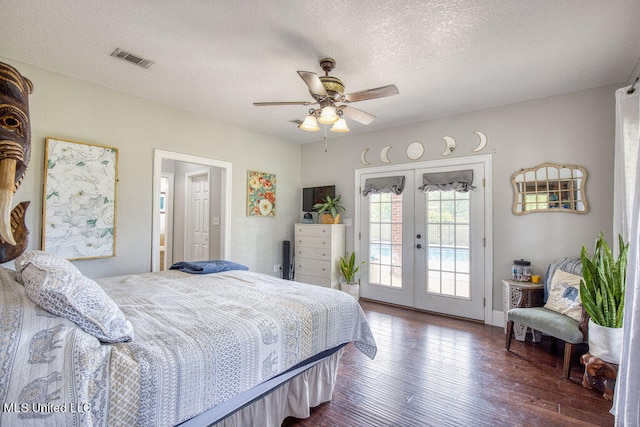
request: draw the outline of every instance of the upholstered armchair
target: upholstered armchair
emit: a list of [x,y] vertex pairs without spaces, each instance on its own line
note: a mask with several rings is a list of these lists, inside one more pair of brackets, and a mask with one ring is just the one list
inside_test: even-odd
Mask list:
[[579,288],[579,280],[582,273],[582,266],[579,258],[563,258],[552,263],[549,267],[545,276],[544,291],[544,298],[545,306],[524,308],[524,304],[528,299],[528,294],[531,290],[523,289],[517,307],[507,311],[506,349],[509,351],[514,328],[514,324],[521,324],[531,329],[533,333],[540,332],[565,343],[564,349],[563,378],[569,378],[571,362],[576,345],[587,342],[588,336],[588,316],[577,299]]

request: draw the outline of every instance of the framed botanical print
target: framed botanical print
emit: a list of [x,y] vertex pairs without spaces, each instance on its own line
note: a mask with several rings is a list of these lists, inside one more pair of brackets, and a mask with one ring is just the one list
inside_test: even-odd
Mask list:
[[254,171],[248,171],[247,186],[247,216],[275,216],[276,210],[276,175],[270,173]]
[[83,259],[113,257],[116,252],[116,196],[118,149],[111,147],[64,140],[46,137],[43,206],[42,250],[70,259]]

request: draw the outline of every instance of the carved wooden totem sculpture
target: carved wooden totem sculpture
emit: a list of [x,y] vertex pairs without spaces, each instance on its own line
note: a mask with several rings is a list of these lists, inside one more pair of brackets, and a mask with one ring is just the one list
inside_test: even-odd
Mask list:
[[24,215],[30,202],[22,202],[11,210],[14,194],[20,185],[27,169],[30,157],[31,140],[28,96],[33,92],[33,86],[30,80],[24,77],[13,67],[0,61],[0,264],[18,257],[25,249],[28,242],[28,231],[24,223]]

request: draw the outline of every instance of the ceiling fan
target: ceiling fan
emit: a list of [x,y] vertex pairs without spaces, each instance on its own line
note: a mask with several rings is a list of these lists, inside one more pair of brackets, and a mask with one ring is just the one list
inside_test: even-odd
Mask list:
[[328,75],[335,68],[336,62],[331,58],[322,58],[319,65],[325,72],[325,76],[319,76],[315,73],[306,71],[296,71],[307,85],[314,101],[270,102],[254,102],[253,105],[260,106],[303,105],[305,106],[318,105],[317,109],[312,107],[304,121],[292,120],[299,128],[309,131],[319,131],[318,122],[325,124],[333,124],[332,131],[337,132],[349,132],[344,116],[363,124],[368,125],[375,119],[374,115],[348,105],[349,103],[385,97],[398,94],[398,89],[395,84],[344,94],[344,85],[339,78]]

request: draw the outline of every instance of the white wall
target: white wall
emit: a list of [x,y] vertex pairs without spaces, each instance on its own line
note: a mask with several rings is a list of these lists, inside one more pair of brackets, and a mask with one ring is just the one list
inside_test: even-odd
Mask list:
[[[44,146],[46,136],[117,147],[119,151],[119,180],[117,188],[116,258],[74,261],[75,265],[90,278],[150,271],[151,261],[152,173],[154,148],[226,161],[233,164],[233,190],[231,212],[231,259],[249,266],[252,270],[272,274],[272,265],[281,263],[281,242],[293,238],[293,225],[299,218],[300,145],[256,133],[189,112],[145,100],[0,57],[0,61],[5,62],[15,67],[34,83],[34,92],[30,97],[32,140],[31,162],[24,181],[14,197],[14,204],[26,200],[32,201],[26,216],[27,227],[30,231],[29,249],[40,249]],[[275,173],[277,177],[277,216],[269,218],[246,217],[246,188],[247,170],[257,170]]]
[[[530,259],[540,272],[555,258],[578,254],[582,243],[590,247],[600,229],[611,242],[614,121],[614,86],[578,92],[368,133],[337,138],[329,132],[329,151],[325,153],[323,143],[300,145],[259,134],[202,116],[128,95],[0,57],[33,81],[35,89],[30,98],[32,129],[32,158],[27,175],[14,200],[14,204],[24,200],[32,201],[25,219],[30,233],[29,248],[40,248],[44,143],[46,136],[118,147],[119,165],[117,236],[117,257],[74,262],[80,270],[92,277],[150,271],[153,148],[233,162],[233,182],[231,240],[231,259],[248,265],[252,270],[272,274],[272,265],[281,263],[281,241],[293,238],[293,224],[300,219],[300,187],[335,183],[337,192],[343,195],[347,211],[343,218],[353,218],[354,170],[363,167],[359,160],[362,149],[370,148],[368,159],[372,166],[383,165],[377,155],[383,146],[391,145],[391,164],[410,162],[405,155],[407,144],[420,140],[427,148],[422,160],[439,159],[444,148],[443,135],[456,137],[458,147],[451,157],[470,156],[478,141],[473,132],[478,130],[486,133],[489,139],[488,147],[480,153],[493,155],[494,292],[493,309],[501,309],[500,278],[508,276],[512,260],[521,258]],[[517,169],[533,166],[546,161],[577,164],[586,168],[589,175],[586,188],[591,210],[588,214],[543,213],[515,216],[510,212],[513,199],[510,177]],[[277,174],[277,216],[273,218],[246,217],[246,175],[248,168]],[[348,228],[348,250],[353,249],[353,230]],[[358,108],[367,109],[364,101]]]
[[[336,183],[336,192],[342,194],[347,211],[342,218],[354,218],[354,169],[365,168],[360,162],[360,154],[364,148],[370,148],[367,159],[373,167],[383,165],[379,158],[381,147],[392,145],[389,155],[392,164],[412,162],[406,156],[406,148],[412,141],[421,141],[425,146],[425,154],[420,160],[443,159],[444,143],[441,137],[447,135],[456,138],[457,148],[449,157],[471,156],[479,141],[473,131],[483,131],[488,137],[488,145],[480,154],[492,154],[493,172],[493,310],[502,310],[502,292],[500,279],[509,277],[512,260],[522,258],[530,260],[538,273],[543,273],[551,260],[565,256],[578,256],[582,245],[586,243],[590,251],[599,231],[603,230],[611,243],[613,206],[614,91],[618,86],[610,86],[495,108],[368,133],[336,138],[329,132],[328,152],[324,153],[324,143],[305,144],[302,149],[302,186]],[[586,216],[561,212],[532,214],[517,216],[512,214],[513,193],[511,183],[511,174],[520,169],[534,166],[544,162],[570,163],[585,167],[588,173],[586,191],[591,211]],[[348,251],[353,249],[353,229],[348,229]],[[357,106],[367,111],[365,101]]]

